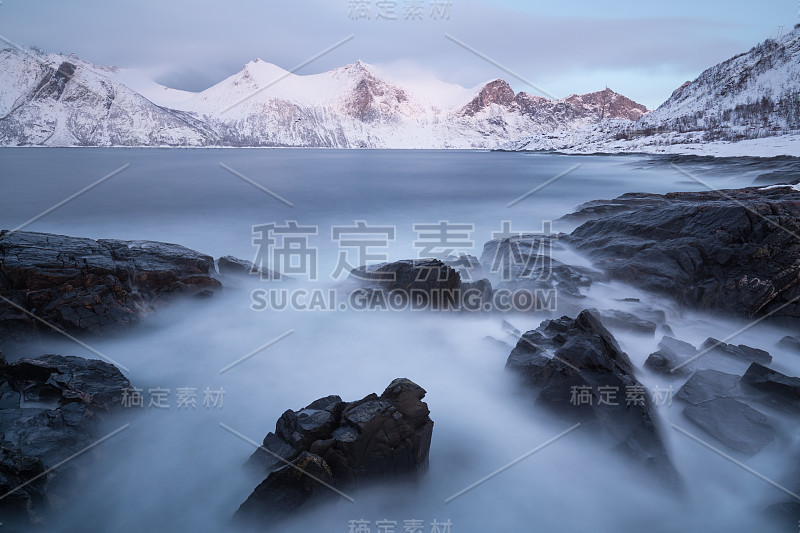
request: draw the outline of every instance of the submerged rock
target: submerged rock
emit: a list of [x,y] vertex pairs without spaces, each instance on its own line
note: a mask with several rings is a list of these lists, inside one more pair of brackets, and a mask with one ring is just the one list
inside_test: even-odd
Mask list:
[[613,448],[644,464],[658,475],[666,476],[669,481],[677,481],[677,476],[661,436],[652,402],[643,386],[635,377],[632,363],[597,317],[589,311],[582,311],[575,320],[568,317],[543,321],[538,329],[525,333],[509,356],[506,367],[519,376],[525,386],[533,391],[537,403],[561,418],[585,423],[596,428],[610,443]]
[[701,350],[710,353],[733,357],[741,360],[766,364],[770,363],[772,359],[771,355],[767,352],[763,350],[754,348],[744,345],[738,345],[728,344],[709,337],[700,347]]
[[601,322],[607,327],[621,329],[650,336],[654,335],[657,327],[656,323],[639,317],[630,313],[613,309],[607,310],[593,311],[600,316]]
[[694,405],[687,406],[684,410],[684,414],[693,422],[711,436],[731,449],[746,455],[753,455],[775,439],[775,431],[764,414],[733,398],[720,397]]
[[[22,359],[9,365],[0,360],[0,493],[4,494],[16,488],[95,441],[106,416],[121,405],[125,389],[130,388],[130,383],[118,369],[109,363],[70,356],[45,355],[32,359]],[[75,465],[70,463],[17,490],[0,502],[4,524],[36,522],[43,522],[48,511],[48,497],[56,480],[67,475],[64,471]]]
[[740,376],[734,375],[711,369],[706,369],[695,372],[676,394],[676,398],[695,405],[715,399],[722,398],[742,398],[746,395],[742,390],[740,383]]
[[[406,378],[398,378],[393,381],[380,396],[372,393],[360,401],[344,402],[337,396],[329,396],[318,400],[298,411],[287,410],[278,420],[275,433],[268,434],[261,447],[248,459],[248,465],[267,476],[236,512],[236,518],[265,527],[272,525],[271,521],[286,518],[310,500],[319,501],[322,496],[336,495],[330,488],[320,484],[318,479],[339,490],[352,490],[374,480],[413,478],[427,467],[433,427],[427,406],[422,400],[426,391]],[[301,469],[313,475],[318,481],[302,474]]]
[[750,318],[774,314],[777,319],[796,320],[800,317],[800,301],[794,301],[800,294],[800,241],[795,237],[800,231],[800,192],[790,188],[763,189],[746,188],[735,190],[670,193],[665,195],[647,194],[627,194],[608,202],[598,201],[587,207],[590,220],[579,227],[565,241],[588,255],[613,278],[674,298],[683,305],[702,310],[717,310]]
[[791,377],[757,363],[752,363],[743,376],[740,382],[762,393],[758,400],[780,409],[796,412],[800,411],[800,377]]
[[559,235],[530,234],[491,240],[485,243],[480,259],[484,273],[496,287],[513,291],[520,290],[532,291],[536,294],[557,293],[558,303],[578,310],[584,297],[582,289],[590,287],[593,281],[606,279],[605,273],[591,269],[566,264],[552,257],[553,242]]
[[241,276],[248,276],[246,275],[258,276],[263,280],[292,280],[293,278],[285,276],[280,273],[264,267],[259,267],[249,260],[240,259],[233,256],[222,256],[217,261],[217,267],[220,275]]
[[50,332],[50,328],[29,316],[22,309],[57,327],[70,332],[94,332],[109,326],[132,324],[177,295],[205,296],[222,287],[214,277],[214,263],[211,257],[178,245],[146,241],[96,240],[41,233],[1,231],[0,236],[0,293],[14,304],[0,300],[0,333],[23,334],[39,331]]
[[785,336],[778,342],[778,346],[787,349],[796,353],[800,354],[800,336]]

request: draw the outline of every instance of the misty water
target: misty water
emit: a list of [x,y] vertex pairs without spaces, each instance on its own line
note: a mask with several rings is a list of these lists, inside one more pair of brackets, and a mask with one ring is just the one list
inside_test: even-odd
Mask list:
[[[209,299],[180,302],[162,309],[125,333],[81,339],[129,369],[125,375],[145,393],[145,408],[126,412],[108,422],[107,433],[129,422],[130,426],[76,461],[84,468],[48,531],[222,531],[230,528],[230,518],[260,480],[241,467],[254,448],[219,425],[223,424],[259,443],[286,409],[298,409],[321,397],[336,393],[349,402],[382,390],[396,377],[408,377],[423,387],[435,424],[428,471],[417,485],[371,487],[352,493],[355,503],[342,499],[303,514],[283,530],[347,532],[350,520],[391,521],[422,520],[428,532],[434,520],[452,523],[451,531],[765,531],[760,510],[787,497],[772,486],[668,427],[670,421],[701,433],[683,418],[679,402],[658,407],[664,437],[685,485],[681,496],[602,447],[579,429],[447,504],[449,497],[567,429],[573,423],[552,418],[517,393],[504,366],[510,348],[484,341],[487,335],[513,342],[500,328],[503,317],[522,331],[536,328],[545,315],[462,315],[443,313],[253,311],[250,291],[264,283],[241,280]],[[515,230],[534,232],[586,201],[635,191],[660,192],[703,189],[660,158],[442,151],[4,149],[0,153],[0,178],[3,188],[0,228],[12,229],[125,164],[127,169],[27,226],[26,230],[86,237],[175,242],[216,257],[227,255],[254,259],[253,225],[291,221],[318,226],[319,274],[318,286],[330,286],[338,249],[330,237],[332,225],[396,225],[397,237],[388,247],[388,259],[418,258],[413,223],[474,223],[472,253],[479,256],[484,243],[509,220]],[[588,292],[587,307],[626,309],[620,298],[637,298],[666,313],[677,338],[699,345],[708,337],[724,338],[746,323],[682,310],[670,302],[617,283],[597,283]],[[788,420],[779,429],[780,437],[746,463],[769,478],[781,478],[800,435]],[[693,159],[681,164],[717,188],[751,185],[756,173],[746,162],[725,164]],[[729,341],[769,350],[774,359],[772,367],[790,375],[800,375],[800,359],[774,346],[787,332],[762,324]],[[641,369],[662,336],[647,338],[611,329],[647,386],[680,386]],[[97,358],[92,352],[64,338],[49,338],[18,347],[8,359],[51,353]],[[148,408],[146,390],[170,389],[169,409]],[[197,409],[176,407],[177,388],[198,389]],[[293,334],[222,374],[220,370],[291,329]],[[702,365],[742,374],[748,364],[708,358]],[[292,203],[292,208],[221,167],[221,162]],[[205,388],[225,391],[221,408],[201,405]],[[578,164],[571,172],[509,208],[508,203]],[[556,221],[555,230],[573,229]]]

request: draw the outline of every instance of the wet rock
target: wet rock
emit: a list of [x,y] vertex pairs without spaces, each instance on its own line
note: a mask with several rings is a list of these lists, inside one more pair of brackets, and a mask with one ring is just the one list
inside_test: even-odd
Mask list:
[[749,456],[755,454],[775,439],[775,431],[765,415],[741,402],[732,398],[717,398],[695,405],[688,406],[683,410],[686,416],[706,433],[733,450]]
[[771,355],[767,352],[763,350],[754,348],[744,345],[737,345],[727,344],[713,338],[709,338],[701,345],[700,350],[709,353],[723,355],[733,357],[741,360],[766,364],[770,363],[772,359]]
[[462,282],[460,290],[461,309],[467,311],[492,311],[493,289],[489,279],[482,279],[475,282]]
[[778,342],[778,346],[800,354],[800,336],[785,336]]
[[283,519],[295,512],[313,498],[317,500],[330,499],[332,490],[320,482],[329,483],[334,481],[330,468],[320,456],[303,451],[296,459],[272,472],[255,489],[237,511],[236,519],[254,524],[259,521],[265,524]]
[[[654,472],[674,482],[677,477],[661,437],[652,403],[645,389],[635,377],[632,363],[596,315],[588,311],[582,311],[575,320],[568,317],[543,321],[539,328],[525,333],[509,356],[506,367],[520,377],[524,386],[533,393],[536,403],[561,418],[581,422],[593,427],[616,449],[644,464]],[[585,390],[589,397],[577,402],[575,394]],[[613,396],[603,393],[609,391]]]
[[593,218],[576,229],[565,241],[588,254],[598,268],[602,268],[614,279],[631,283],[639,287],[675,298],[680,304],[696,309],[721,311],[750,318],[774,314],[774,320],[797,320],[800,316],[800,302],[792,302],[800,293],[800,242],[793,236],[800,233],[800,192],[789,188],[768,189],[746,188],[735,190],[672,193],[664,195],[644,194],[627,194],[609,202],[600,201],[591,206]]
[[212,258],[178,245],[146,241],[95,240],[40,233],[2,231],[0,235],[0,292],[15,305],[0,300],[0,332],[19,336],[39,331],[50,332],[50,328],[27,315],[22,309],[67,332],[95,332],[103,328],[134,323],[177,295],[207,296],[222,285],[211,274],[215,272]]
[[757,363],[752,363],[741,379],[742,384],[753,388],[762,393],[758,400],[777,408],[794,412],[800,412],[800,377],[791,377]]
[[601,321],[606,327],[627,330],[636,333],[647,335],[654,335],[657,327],[656,323],[649,321],[627,312],[612,309],[610,310],[595,311],[600,317]]
[[742,398],[746,396],[742,389],[740,383],[740,376],[726,373],[711,369],[706,369],[695,372],[691,377],[681,388],[678,392],[675,397],[691,404],[698,404],[720,398]]
[[[99,430],[109,414],[120,406],[125,389],[130,388],[130,383],[116,367],[106,362],[69,356],[45,355],[32,359],[24,359],[10,364],[0,361],[0,491],[4,493],[18,486],[94,442],[99,436]],[[69,476],[69,469],[75,465],[70,463],[25,486],[0,502],[0,507],[6,510],[3,521],[30,522],[43,522],[48,511],[48,497],[56,480]]]
[[456,270],[459,274],[463,282],[467,282],[479,280],[483,278],[483,271],[481,263],[479,259],[473,255],[467,254],[455,257],[451,255],[442,260],[444,264]]
[[437,308],[459,307],[460,301],[461,278],[458,272],[437,259],[421,259],[417,260],[406,260],[358,267],[352,270],[348,280],[368,290],[373,289],[393,294],[411,301],[415,305]]
[[659,351],[650,354],[644,364],[645,367],[659,374],[670,376],[682,376],[688,374],[693,368],[693,362],[685,363],[692,357],[698,353],[697,349],[692,345],[669,336],[664,336],[658,345]]
[[217,267],[220,275],[243,276],[257,276],[262,280],[291,280],[292,278],[264,267],[259,267],[252,262],[247,260],[237,258],[233,256],[224,256],[217,259]]
[[303,475],[287,462],[304,469],[308,467],[313,475],[339,490],[352,490],[374,480],[413,478],[427,467],[433,424],[426,404],[420,400],[426,395],[424,389],[407,379],[398,377],[381,395],[371,394],[359,401],[345,403],[337,396],[322,398],[298,411],[287,410],[278,420],[275,432],[268,434],[263,443],[263,448],[256,451],[248,461],[248,465],[267,476],[236,513],[236,519],[268,526],[267,521],[285,518],[312,499],[318,500],[317,495],[331,496],[332,490]]
[[[582,300],[586,298],[581,291],[591,286],[593,282],[607,279],[603,272],[584,267],[569,265],[553,258],[551,250],[558,235],[544,235],[532,234],[492,240],[485,243],[481,258],[484,273],[496,288],[513,292],[523,290],[533,293],[542,302],[536,310],[551,310],[557,300],[560,309],[574,310],[576,314],[583,308]],[[548,299],[552,301],[551,305],[547,306]]]

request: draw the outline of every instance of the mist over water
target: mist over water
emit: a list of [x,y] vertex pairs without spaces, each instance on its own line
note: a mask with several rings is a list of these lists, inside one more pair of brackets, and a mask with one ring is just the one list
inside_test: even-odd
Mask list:
[[[396,377],[407,377],[425,388],[434,428],[429,470],[416,485],[370,487],[353,493],[355,504],[342,499],[305,512],[282,530],[347,532],[350,520],[394,520],[401,532],[404,520],[452,522],[452,531],[766,531],[760,509],[788,498],[775,488],[668,427],[670,422],[702,435],[681,413],[682,404],[658,406],[663,435],[684,483],[685,494],[676,497],[655,478],[607,450],[590,433],[579,429],[447,504],[444,500],[572,426],[537,409],[503,367],[511,348],[486,340],[486,335],[514,343],[500,328],[504,318],[522,331],[536,328],[548,314],[464,315],[445,313],[253,311],[250,292],[264,283],[240,280],[211,299],[173,303],[124,333],[82,340],[130,369],[125,375],[146,394],[144,409],[130,409],[108,423],[107,433],[130,421],[130,426],[77,461],[86,468],[48,531],[221,531],[229,529],[232,514],[261,480],[241,467],[255,448],[219,426],[221,422],[259,443],[286,409],[298,409],[321,397],[336,393],[348,402],[382,390]],[[634,191],[657,192],[704,189],[664,163],[644,157],[581,157],[473,152],[274,150],[3,149],[0,153],[0,177],[5,192],[0,227],[11,229],[126,163],[130,168],[25,229],[95,238],[144,239],[178,243],[216,257],[229,254],[252,260],[252,225],[291,220],[319,227],[320,281],[308,287],[328,286],[337,257],[329,227],[357,222],[397,225],[397,239],[388,249],[389,259],[416,258],[414,223],[474,223],[475,256],[506,219],[518,230],[541,231],[542,220],[554,220],[583,202]],[[725,338],[746,323],[682,310],[672,303],[618,283],[593,284],[585,307],[628,309],[618,298],[635,298],[665,312],[677,338],[699,345],[708,337]],[[745,463],[768,477],[780,480],[791,460],[783,450],[797,448],[800,431],[787,419],[779,429],[779,438]],[[774,347],[785,331],[762,324],[729,341],[768,350],[774,356],[772,367],[789,375],[800,375],[800,358]],[[641,368],[662,335],[649,338],[611,329],[645,385],[680,388],[684,380],[668,381]],[[717,187],[749,186],[754,176],[743,167],[694,162],[687,167]],[[18,347],[8,359],[51,353],[97,357],[66,338],[49,338]],[[221,161],[295,204],[291,209],[219,167]],[[741,374],[748,364],[705,355],[698,366]],[[509,209],[506,204],[579,162],[581,167]],[[197,409],[177,409],[176,390],[185,387],[198,389]],[[169,409],[148,408],[148,389],[170,389]],[[293,334],[222,374],[222,369],[290,329]],[[225,390],[221,409],[202,406],[204,389]]]

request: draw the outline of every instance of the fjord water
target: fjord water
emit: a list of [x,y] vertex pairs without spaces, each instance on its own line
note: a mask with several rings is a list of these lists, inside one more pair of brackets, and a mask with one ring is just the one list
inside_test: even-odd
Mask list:
[[[129,369],[126,375],[145,392],[145,406],[108,422],[108,433],[129,422],[129,427],[75,461],[84,469],[47,531],[222,531],[230,528],[229,518],[260,480],[241,468],[254,448],[219,423],[259,443],[286,409],[298,409],[329,393],[350,401],[384,389],[394,377],[409,377],[424,388],[435,425],[428,472],[417,485],[372,488],[352,493],[355,503],[343,500],[306,512],[281,530],[348,532],[350,520],[389,521],[422,520],[429,532],[432,520],[452,522],[451,531],[732,531],[765,530],[758,510],[787,498],[775,488],[669,428],[669,421],[689,428],[676,403],[658,408],[669,449],[684,480],[682,496],[675,496],[656,480],[603,449],[579,429],[448,503],[444,500],[567,429],[572,423],[552,419],[516,392],[504,365],[510,349],[484,340],[488,334],[502,339],[501,316],[457,316],[452,314],[252,311],[249,291],[260,283],[240,281],[211,299],[181,302],[161,310],[124,334],[81,339]],[[175,242],[214,256],[254,257],[252,226],[272,222],[319,226],[319,235],[309,242],[320,249],[319,284],[328,286],[338,252],[330,237],[332,225],[395,225],[398,234],[387,250],[389,259],[416,258],[414,223],[472,223],[475,256],[507,219],[515,230],[533,232],[586,201],[635,191],[660,192],[704,189],[660,158],[474,152],[400,151],[78,149],[0,149],[0,227],[11,230],[124,165],[125,170],[30,224],[24,229],[77,236]],[[666,311],[677,336],[698,345],[709,336],[723,338],[743,324],[682,310],[667,302],[614,282],[594,285],[586,307],[620,307],[619,297],[636,297]],[[716,187],[746,187],[755,176],[751,165],[692,160],[679,164]],[[735,341],[771,351],[778,369],[797,376],[800,371],[798,359],[773,347],[784,332],[763,326],[742,333]],[[787,424],[780,439],[746,462],[771,479],[783,473],[790,459],[775,451],[798,439],[797,429]],[[614,331],[647,387],[661,382],[640,368],[661,337],[649,339]],[[8,359],[48,353],[97,357],[69,339],[52,338],[19,347]],[[197,409],[176,406],[178,388],[198,389]],[[148,407],[148,389],[169,389],[169,408]],[[291,329],[291,335],[229,370],[220,370]],[[523,331],[537,327],[543,316],[519,315],[506,318]],[[202,406],[205,388],[225,391],[222,407]],[[292,203],[292,208],[220,166],[221,162]],[[509,208],[507,204],[569,169],[574,169]],[[747,365],[728,361],[724,370],[742,373]]]

